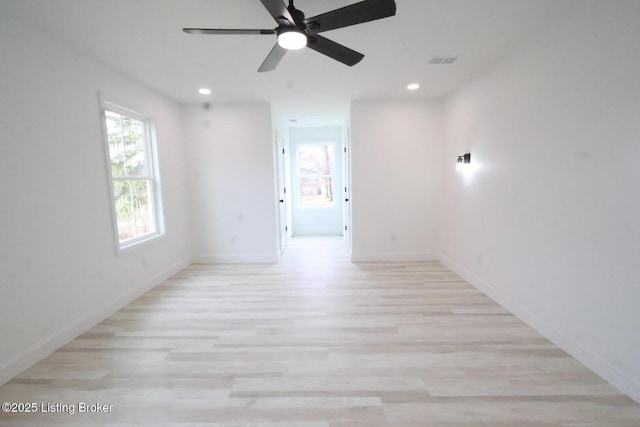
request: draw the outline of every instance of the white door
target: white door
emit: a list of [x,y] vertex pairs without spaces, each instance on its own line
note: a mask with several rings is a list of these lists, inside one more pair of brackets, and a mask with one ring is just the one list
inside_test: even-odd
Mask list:
[[285,173],[285,150],[282,138],[278,135],[276,130],[276,151],[277,174],[279,218],[280,249],[282,254],[287,247],[288,241],[287,212],[287,195]]
[[344,140],[343,155],[343,160],[342,164],[343,168],[344,196],[343,215],[345,244],[349,250],[351,247],[351,202],[350,173],[350,129],[347,129]]

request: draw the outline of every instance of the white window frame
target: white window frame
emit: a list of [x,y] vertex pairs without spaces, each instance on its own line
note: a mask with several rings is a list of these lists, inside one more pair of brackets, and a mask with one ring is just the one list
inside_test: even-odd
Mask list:
[[[151,117],[106,100],[101,99],[101,118],[103,130],[103,142],[108,180],[109,199],[111,208],[112,225],[115,247],[117,253],[133,248],[164,236],[164,219],[160,187],[159,168],[157,158],[157,144],[155,130],[155,122]],[[136,177],[127,176],[119,177],[113,177],[106,121],[106,111],[126,116],[142,122],[144,126],[145,159],[147,160],[147,175]],[[150,186],[150,203],[153,209],[153,218],[155,225],[155,231],[120,242],[118,223],[114,193],[114,181],[119,180],[135,180],[137,179],[148,181]]]

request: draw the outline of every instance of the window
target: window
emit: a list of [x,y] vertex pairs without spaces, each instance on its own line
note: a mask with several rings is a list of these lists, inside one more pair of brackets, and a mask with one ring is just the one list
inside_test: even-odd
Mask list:
[[119,244],[121,248],[160,234],[156,169],[152,148],[151,121],[146,117],[110,104],[105,103],[105,126],[113,193],[113,204]]
[[334,158],[334,144],[318,144],[312,145],[300,146],[298,152],[298,173],[300,184],[301,203],[302,207],[330,207],[334,205],[334,191],[333,187],[335,163]]

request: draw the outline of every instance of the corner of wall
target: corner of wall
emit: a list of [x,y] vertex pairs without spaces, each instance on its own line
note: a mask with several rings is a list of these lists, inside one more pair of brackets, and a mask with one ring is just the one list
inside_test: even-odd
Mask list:
[[192,263],[192,258],[186,258],[177,262],[160,272],[129,292],[95,310],[90,314],[77,322],[56,332],[43,341],[35,345],[30,349],[0,368],[0,387],[71,341],[106,319],[186,267]]
[[496,289],[492,284],[481,279],[470,271],[443,254],[439,254],[437,260],[506,310],[514,315],[546,338],[554,344],[565,351],[585,366],[593,371],[620,391],[640,403],[640,379],[631,378],[599,356],[560,332],[535,314],[526,309],[514,299]]

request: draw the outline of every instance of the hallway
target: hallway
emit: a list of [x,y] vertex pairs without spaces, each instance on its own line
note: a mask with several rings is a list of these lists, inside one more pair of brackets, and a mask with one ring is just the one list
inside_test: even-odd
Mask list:
[[282,260],[286,263],[290,261],[319,258],[327,261],[331,260],[333,262],[348,261],[349,257],[348,250],[345,245],[343,236],[299,236],[295,237],[290,237]]

